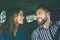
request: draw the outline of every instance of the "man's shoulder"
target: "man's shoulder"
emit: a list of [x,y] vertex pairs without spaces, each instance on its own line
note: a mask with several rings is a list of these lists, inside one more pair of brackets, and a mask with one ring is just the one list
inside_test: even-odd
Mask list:
[[55,24],[60,26],[60,21],[56,21],[54,22]]
[[39,26],[38,28],[34,30],[32,34],[37,34],[39,31]]

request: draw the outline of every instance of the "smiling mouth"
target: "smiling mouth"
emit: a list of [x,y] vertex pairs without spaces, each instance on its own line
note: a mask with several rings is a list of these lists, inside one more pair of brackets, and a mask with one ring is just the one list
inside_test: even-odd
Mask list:
[[38,17],[40,18],[36,18],[38,19],[42,19],[42,17]]

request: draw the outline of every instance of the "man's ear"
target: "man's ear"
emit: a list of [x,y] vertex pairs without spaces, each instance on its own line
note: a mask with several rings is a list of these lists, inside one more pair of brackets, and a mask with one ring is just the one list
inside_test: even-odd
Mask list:
[[50,16],[50,12],[48,12],[48,16]]
[[50,18],[50,12],[47,12],[47,16],[49,20]]

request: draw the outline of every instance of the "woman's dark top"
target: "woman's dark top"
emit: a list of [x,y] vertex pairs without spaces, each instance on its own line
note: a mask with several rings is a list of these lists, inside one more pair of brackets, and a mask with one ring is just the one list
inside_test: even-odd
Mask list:
[[10,36],[9,32],[5,31],[1,34],[0,35],[0,40],[12,40],[11,36]]
[[26,34],[27,36],[26,31],[22,26],[23,25],[19,25],[17,33],[16,32],[16,36],[15,38],[12,32],[12,36],[13,40],[27,40],[27,38]]

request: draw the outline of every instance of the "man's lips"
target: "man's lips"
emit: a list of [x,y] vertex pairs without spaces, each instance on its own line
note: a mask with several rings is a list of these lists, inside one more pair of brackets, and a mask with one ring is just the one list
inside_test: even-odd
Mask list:
[[38,19],[42,19],[42,17],[38,17],[40,18],[36,18]]

